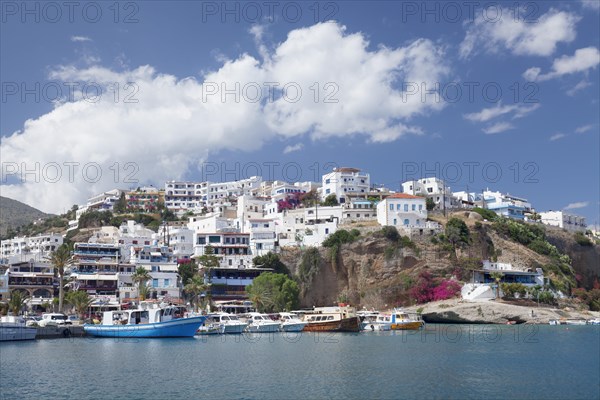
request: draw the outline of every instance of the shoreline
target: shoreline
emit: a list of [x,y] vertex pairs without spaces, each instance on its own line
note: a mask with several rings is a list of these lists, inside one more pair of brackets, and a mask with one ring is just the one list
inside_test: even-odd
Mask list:
[[562,309],[534,306],[523,306],[490,300],[486,301],[470,301],[455,299],[428,303],[423,305],[413,306],[404,308],[408,311],[415,312],[419,308],[425,322],[430,323],[475,324],[537,324],[541,325],[548,324],[550,320],[581,319],[589,320],[600,317],[600,312],[576,310],[569,307]]

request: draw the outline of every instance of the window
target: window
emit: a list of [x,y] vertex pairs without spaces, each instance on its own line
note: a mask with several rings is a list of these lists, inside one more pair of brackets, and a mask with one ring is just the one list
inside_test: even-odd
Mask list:
[[330,179],[326,179],[325,183],[328,184],[330,184]]
[[206,244],[206,238],[204,237],[198,237],[197,244],[202,245]]
[[404,219],[404,225],[407,226],[409,225],[409,219]]
[[170,279],[164,279],[164,285],[165,287],[169,286],[170,282]]
[[397,220],[395,217],[393,220],[393,225],[397,225]]
[[209,243],[219,243],[221,238],[220,236],[215,236],[211,235],[210,237],[209,235]]
[[420,204],[418,208],[420,212],[421,210],[422,212],[423,206],[421,204]]
[[330,189],[326,189],[326,194],[330,194],[331,190]]
[[392,204],[390,204],[390,211],[393,211],[394,209],[394,205]]
[[396,207],[398,211],[401,209],[401,204],[397,204],[397,207]]
[[153,279],[152,282],[152,286],[153,288],[157,288],[158,286],[158,279]]
[[408,204],[404,204],[404,211],[407,212],[408,210]]
[[416,209],[416,205],[414,204],[412,204],[412,211],[415,211]]
[[325,234],[329,234],[329,228],[325,228]]

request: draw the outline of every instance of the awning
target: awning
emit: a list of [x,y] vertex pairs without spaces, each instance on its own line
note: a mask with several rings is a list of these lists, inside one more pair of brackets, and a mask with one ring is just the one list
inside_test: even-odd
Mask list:
[[158,252],[151,252],[150,255],[153,256],[161,257],[162,255],[162,253]]

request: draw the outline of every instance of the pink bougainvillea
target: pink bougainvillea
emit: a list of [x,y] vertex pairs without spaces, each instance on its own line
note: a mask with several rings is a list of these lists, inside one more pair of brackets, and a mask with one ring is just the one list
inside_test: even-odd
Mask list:
[[443,300],[449,299],[456,296],[460,292],[461,286],[457,281],[451,280],[443,280],[438,286],[434,288],[432,296],[434,301]]

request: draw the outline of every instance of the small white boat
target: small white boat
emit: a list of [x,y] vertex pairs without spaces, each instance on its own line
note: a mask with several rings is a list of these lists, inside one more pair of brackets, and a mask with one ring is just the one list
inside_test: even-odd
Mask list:
[[197,333],[199,335],[209,335],[224,334],[224,325],[216,321],[213,315],[209,315],[205,321],[203,325],[198,328]]
[[388,314],[380,313],[375,318],[375,319],[365,323],[363,330],[366,331],[390,331],[392,328],[392,321],[393,317],[392,314]]
[[27,327],[24,318],[17,316],[3,316],[0,320],[0,341],[9,341],[32,340],[36,339],[37,329],[33,327]]
[[248,324],[240,320],[236,315],[225,313],[217,313],[207,316],[210,318],[212,318],[215,324],[219,324],[223,326],[221,333],[228,334],[241,334],[244,330]]
[[247,320],[248,324],[244,331],[251,333],[265,333],[278,332],[280,328],[280,323],[269,318],[267,314],[263,314],[255,312],[247,313]]
[[306,326],[307,322],[302,321],[296,314],[284,312],[279,313],[280,317],[279,327],[282,332],[301,332],[304,328]]
[[586,322],[589,325],[600,325],[600,318],[594,318],[596,319],[591,319]]

